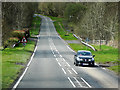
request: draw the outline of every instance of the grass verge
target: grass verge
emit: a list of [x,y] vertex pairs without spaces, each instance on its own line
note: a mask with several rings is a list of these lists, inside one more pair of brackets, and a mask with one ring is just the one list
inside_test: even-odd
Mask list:
[[54,27],[55,25],[56,30],[61,37],[62,38],[65,40],[77,40],[73,35],[71,32],[66,31],[63,24],[64,18],[55,17],[49,16],[54,22]]
[[21,44],[18,45],[20,46],[13,48],[8,48],[3,51],[2,52],[2,88],[6,88],[10,87],[10,86],[19,75],[22,69],[23,68],[24,68],[32,53],[34,49],[35,43],[34,41],[28,41],[27,45],[25,47]]
[[[17,78],[18,76],[19,78],[19,76],[25,67],[29,59],[33,52],[35,47],[36,41],[34,41],[28,40],[28,41],[25,47],[24,47],[21,42],[17,47],[13,48],[7,48],[3,51],[0,51],[1,54],[2,52],[2,88],[10,88],[13,84]],[[41,21],[40,17],[34,17],[33,21],[32,28],[30,31],[31,37],[36,38],[32,36],[37,35],[39,34],[40,26],[40,21]]]

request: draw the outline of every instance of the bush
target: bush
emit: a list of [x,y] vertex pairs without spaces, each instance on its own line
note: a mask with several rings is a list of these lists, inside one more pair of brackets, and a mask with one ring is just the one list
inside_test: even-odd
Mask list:
[[5,46],[8,46],[13,47],[14,44],[17,45],[20,39],[16,37],[12,37],[10,38],[6,41],[5,42]]
[[26,36],[25,31],[23,30],[14,30],[12,34],[13,37],[18,37],[21,41],[23,37]]
[[17,43],[19,40],[20,39],[16,37],[12,37],[8,39],[8,42],[12,42]]
[[23,30],[25,31],[25,36],[26,38],[30,37],[30,33],[28,28],[24,28]]

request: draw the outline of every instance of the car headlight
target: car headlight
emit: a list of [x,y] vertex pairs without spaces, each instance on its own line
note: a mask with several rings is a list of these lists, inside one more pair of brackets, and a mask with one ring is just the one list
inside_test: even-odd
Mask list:
[[94,58],[92,58],[92,61],[94,61]]
[[83,59],[80,59],[81,62]]
[[84,59],[81,59],[78,57],[77,56],[77,61],[82,61]]
[[79,57],[77,57],[78,62],[79,61]]
[[89,59],[90,62],[92,59]]

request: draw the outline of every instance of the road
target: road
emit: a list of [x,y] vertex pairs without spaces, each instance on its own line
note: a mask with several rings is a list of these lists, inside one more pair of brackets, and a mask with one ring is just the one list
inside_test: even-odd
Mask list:
[[40,28],[40,33],[38,37],[38,41],[33,58],[31,60],[28,66],[25,70],[24,74],[21,76],[16,85],[16,88],[118,88],[118,77],[112,73],[98,66],[97,65],[93,67],[85,66],[84,67],[80,66],[74,66],[73,62],[73,58],[75,53],[67,44],[64,40],[63,41],[59,35],[58,35],[51,19],[47,17],[39,15],[42,19],[42,22]]

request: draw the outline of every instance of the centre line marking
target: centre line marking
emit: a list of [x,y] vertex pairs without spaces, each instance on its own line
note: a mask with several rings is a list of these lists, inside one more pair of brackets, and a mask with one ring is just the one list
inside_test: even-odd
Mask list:
[[62,69],[65,75],[67,73],[65,71],[62,67]]
[[68,78],[68,79],[75,89],[76,86],[75,85],[69,77]]
[[73,68],[71,69],[76,73],[74,74],[78,74]]
[[63,57],[63,61],[65,61],[66,62],[64,58]]
[[91,87],[82,77],[81,79],[89,86],[87,87],[91,88]]
[[53,56],[56,57],[56,55]]
[[83,86],[80,84],[80,82],[75,78],[77,77],[73,77],[81,87]]
[[55,54],[53,50],[52,52],[54,54]]
[[70,74],[72,74],[70,70],[68,70]]
[[69,67],[71,66],[66,62]]
[[59,56],[62,58],[62,55]]
[[58,61],[59,66],[61,66],[61,65]]
[[56,58],[57,63],[58,61],[58,59]]
[[59,51],[58,54],[60,55]]

